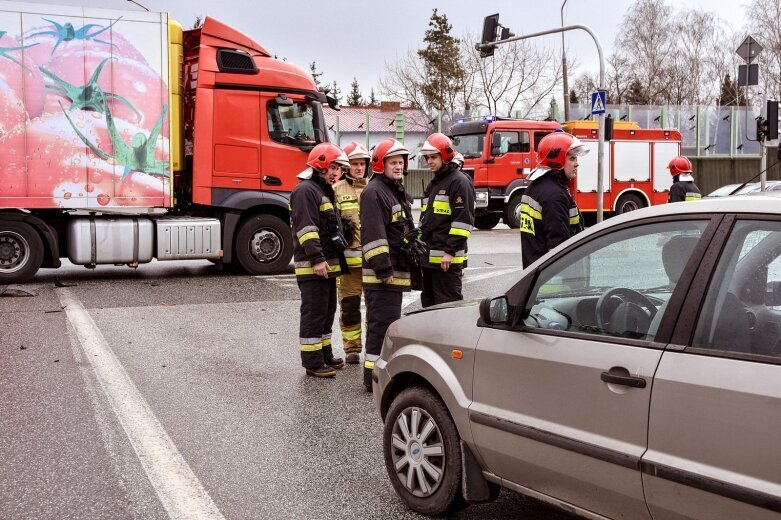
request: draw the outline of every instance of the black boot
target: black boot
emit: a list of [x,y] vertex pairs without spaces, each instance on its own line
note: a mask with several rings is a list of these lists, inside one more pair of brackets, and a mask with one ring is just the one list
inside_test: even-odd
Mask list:
[[363,384],[367,392],[373,392],[372,375],[372,369],[364,367],[363,372]]
[[326,365],[323,365],[317,368],[306,368],[306,375],[322,378],[332,378],[336,376],[336,372],[334,368]]
[[339,369],[343,368],[345,364],[343,358],[334,358],[331,345],[323,348],[324,364],[333,369]]

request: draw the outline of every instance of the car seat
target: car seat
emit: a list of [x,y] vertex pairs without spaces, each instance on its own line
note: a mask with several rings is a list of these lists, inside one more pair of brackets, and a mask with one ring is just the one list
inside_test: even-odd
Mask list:
[[[671,292],[677,283],[697,243],[701,237],[697,235],[678,235],[671,238],[663,245],[661,255],[664,268],[670,283]],[[669,298],[658,309],[649,327],[647,337],[652,338],[655,336],[662,318],[666,310]]]

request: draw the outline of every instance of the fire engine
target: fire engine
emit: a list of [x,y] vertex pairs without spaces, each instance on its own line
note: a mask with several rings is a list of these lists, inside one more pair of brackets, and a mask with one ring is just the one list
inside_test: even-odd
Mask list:
[[[575,200],[587,221],[595,221],[597,208],[597,169],[598,123],[594,121],[573,121],[562,124],[554,121],[537,121],[489,117],[478,120],[460,121],[453,125],[449,132],[455,146],[465,157],[464,169],[472,169],[477,201],[475,226],[479,229],[492,229],[501,219],[511,228],[519,228],[519,212],[522,194],[529,183],[527,178],[537,165],[536,150],[541,139],[550,132],[561,130],[571,133],[580,139],[590,149],[590,153],[580,158],[577,178],[569,185]],[[604,207],[606,212],[618,214],[648,206],[666,202],[672,178],[666,167],[671,159],[681,153],[681,134],[676,129],[643,129],[635,122],[615,122],[613,138],[605,143],[603,172]]]

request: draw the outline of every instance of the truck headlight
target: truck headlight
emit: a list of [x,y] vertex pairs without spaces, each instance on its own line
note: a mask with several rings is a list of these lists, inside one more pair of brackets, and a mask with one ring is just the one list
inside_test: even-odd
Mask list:
[[489,203],[489,195],[487,190],[476,190],[475,195],[475,207],[487,207]]

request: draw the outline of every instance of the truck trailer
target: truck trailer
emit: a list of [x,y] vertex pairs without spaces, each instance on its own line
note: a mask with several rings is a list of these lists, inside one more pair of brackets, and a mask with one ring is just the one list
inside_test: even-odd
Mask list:
[[327,139],[322,107],[335,101],[319,92],[309,72],[275,57],[252,38],[207,15],[201,27],[185,30],[166,13],[107,10],[3,1],[0,7],[0,285],[30,280],[40,268],[60,268],[62,257],[89,268],[102,264],[137,266],[155,260],[207,259],[217,264],[237,264],[251,274],[276,274],[289,266],[293,249],[288,199],[312,147]]

